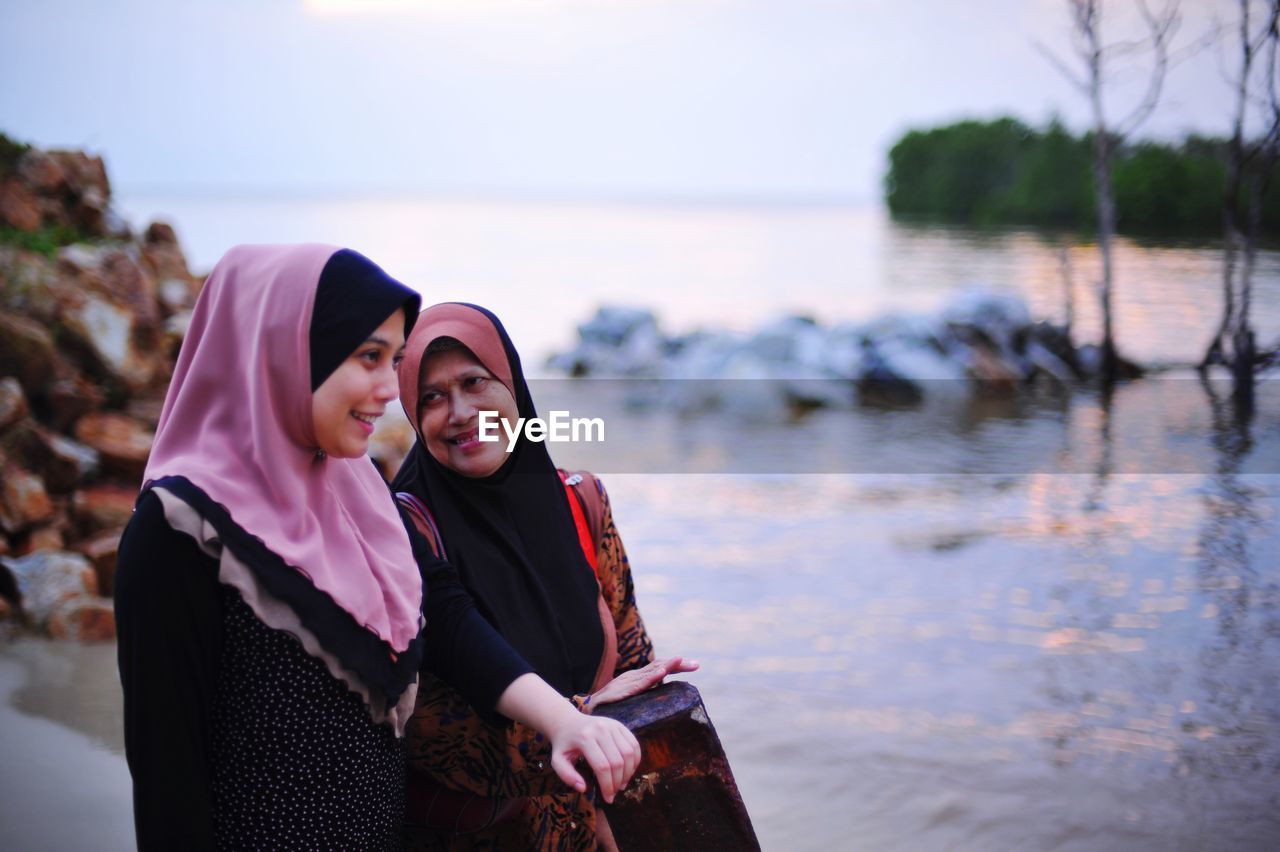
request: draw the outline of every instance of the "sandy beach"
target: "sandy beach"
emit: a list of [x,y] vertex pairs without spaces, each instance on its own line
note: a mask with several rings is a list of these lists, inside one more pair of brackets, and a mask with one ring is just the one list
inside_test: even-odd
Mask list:
[[83,849],[126,850],[134,848],[130,778],[122,750],[122,731],[117,731],[119,712],[101,712],[104,704],[119,700],[114,661],[114,645],[83,646],[28,639],[0,643],[0,796],[0,825],[4,825],[4,848],[28,852]]

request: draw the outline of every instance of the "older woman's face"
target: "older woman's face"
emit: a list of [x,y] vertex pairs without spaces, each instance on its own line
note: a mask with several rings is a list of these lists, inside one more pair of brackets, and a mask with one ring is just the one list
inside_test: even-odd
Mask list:
[[419,385],[419,422],[427,450],[440,464],[462,475],[477,478],[494,474],[508,458],[506,432],[499,431],[499,441],[480,442],[478,422],[480,411],[496,411],[500,419],[514,429],[519,416],[516,402],[510,391],[465,348],[456,348],[430,354],[424,359]]

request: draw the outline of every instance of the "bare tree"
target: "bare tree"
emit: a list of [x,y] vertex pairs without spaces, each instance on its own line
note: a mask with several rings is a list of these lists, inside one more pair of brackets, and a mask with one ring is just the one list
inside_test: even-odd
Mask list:
[[[1093,176],[1096,199],[1097,233],[1102,265],[1102,277],[1098,285],[1103,322],[1102,375],[1104,383],[1111,384],[1122,374],[1125,363],[1118,354],[1114,336],[1112,242],[1117,224],[1112,177],[1114,155],[1127,138],[1148,119],[1158,104],[1169,62],[1170,42],[1180,22],[1177,0],[1167,0],[1158,11],[1152,12],[1146,0],[1133,0],[1143,20],[1145,35],[1140,39],[1105,43],[1102,34],[1103,0],[1067,0],[1072,18],[1075,64],[1065,61],[1043,45],[1037,46],[1049,60],[1090,103],[1093,128]],[[1150,65],[1144,95],[1122,120],[1114,121],[1108,118],[1104,94],[1109,63],[1125,56],[1149,57]]]
[[[1224,256],[1223,271],[1223,317],[1200,365],[1202,371],[1215,364],[1225,364],[1232,369],[1236,401],[1246,412],[1252,409],[1254,374],[1258,360],[1251,318],[1252,287],[1264,196],[1280,152],[1280,96],[1277,91],[1277,47],[1280,42],[1280,0],[1266,0],[1262,5],[1261,23],[1255,26],[1253,14],[1254,0],[1238,0],[1240,13],[1237,31],[1241,70],[1233,82],[1235,98],[1232,131],[1227,150],[1227,176],[1223,197]],[[1250,108],[1256,109],[1262,131],[1252,141],[1246,138]],[[1239,221],[1243,209],[1245,221]]]

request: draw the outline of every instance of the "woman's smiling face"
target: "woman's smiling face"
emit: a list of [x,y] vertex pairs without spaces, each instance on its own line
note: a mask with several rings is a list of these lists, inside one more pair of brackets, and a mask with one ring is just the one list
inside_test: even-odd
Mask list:
[[386,406],[397,398],[399,389],[396,369],[404,344],[405,313],[397,309],[350,355],[323,382],[313,394],[312,405],[313,425],[317,446],[329,456],[341,458],[358,458],[366,453],[375,422],[385,411]]
[[486,477],[496,472],[508,459],[506,433],[500,429],[498,441],[479,441],[479,411],[496,411],[499,418],[513,429],[519,418],[517,404],[511,392],[462,345],[442,351],[428,352],[423,361],[419,386],[419,421],[423,439],[428,452],[442,465],[462,475],[474,478]]

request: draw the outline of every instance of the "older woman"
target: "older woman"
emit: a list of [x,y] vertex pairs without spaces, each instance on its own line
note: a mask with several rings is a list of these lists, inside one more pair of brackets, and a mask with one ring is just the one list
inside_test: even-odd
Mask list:
[[[510,453],[506,443],[479,440],[479,412],[492,412],[508,423],[537,416],[518,354],[500,321],[486,309],[464,304],[443,304],[424,310],[407,345],[400,373],[402,404],[419,437],[392,486],[440,554],[456,567],[483,614],[548,683],[583,710],[645,690],[672,672],[691,671],[698,665],[676,657],[657,661],[636,605],[630,570],[603,487],[590,475],[561,476],[542,443],[519,440]],[[428,676],[420,686],[418,705],[410,724],[410,846],[435,848],[590,849],[609,837],[590,797],[567,789],[547,772],[546,744],[525,726],[496,726],[481,718],[459,693]]]
[[[418,297],[355,251],[308,246],[237,246],[218,263],[199,297],[167,396],[136,510],[121,542],[116,587],[120,672],[124,689],[126,753],[132,775],[139,849],[399,849],[405,784],[403,733],[414,703],[423,658],[482,707],[531,723],[557,742],[552,759],[567,783],[586,789],[570,762],[583,754],[610,795],[633,772],[639,753],[633,737],[620,725],[586,725],[478,615],[452,570],[410,539],[385,484],[365,455],[373,423],[397,397],[395,365],[417,313]],[[424,575],[428,631],[423,634]]]

